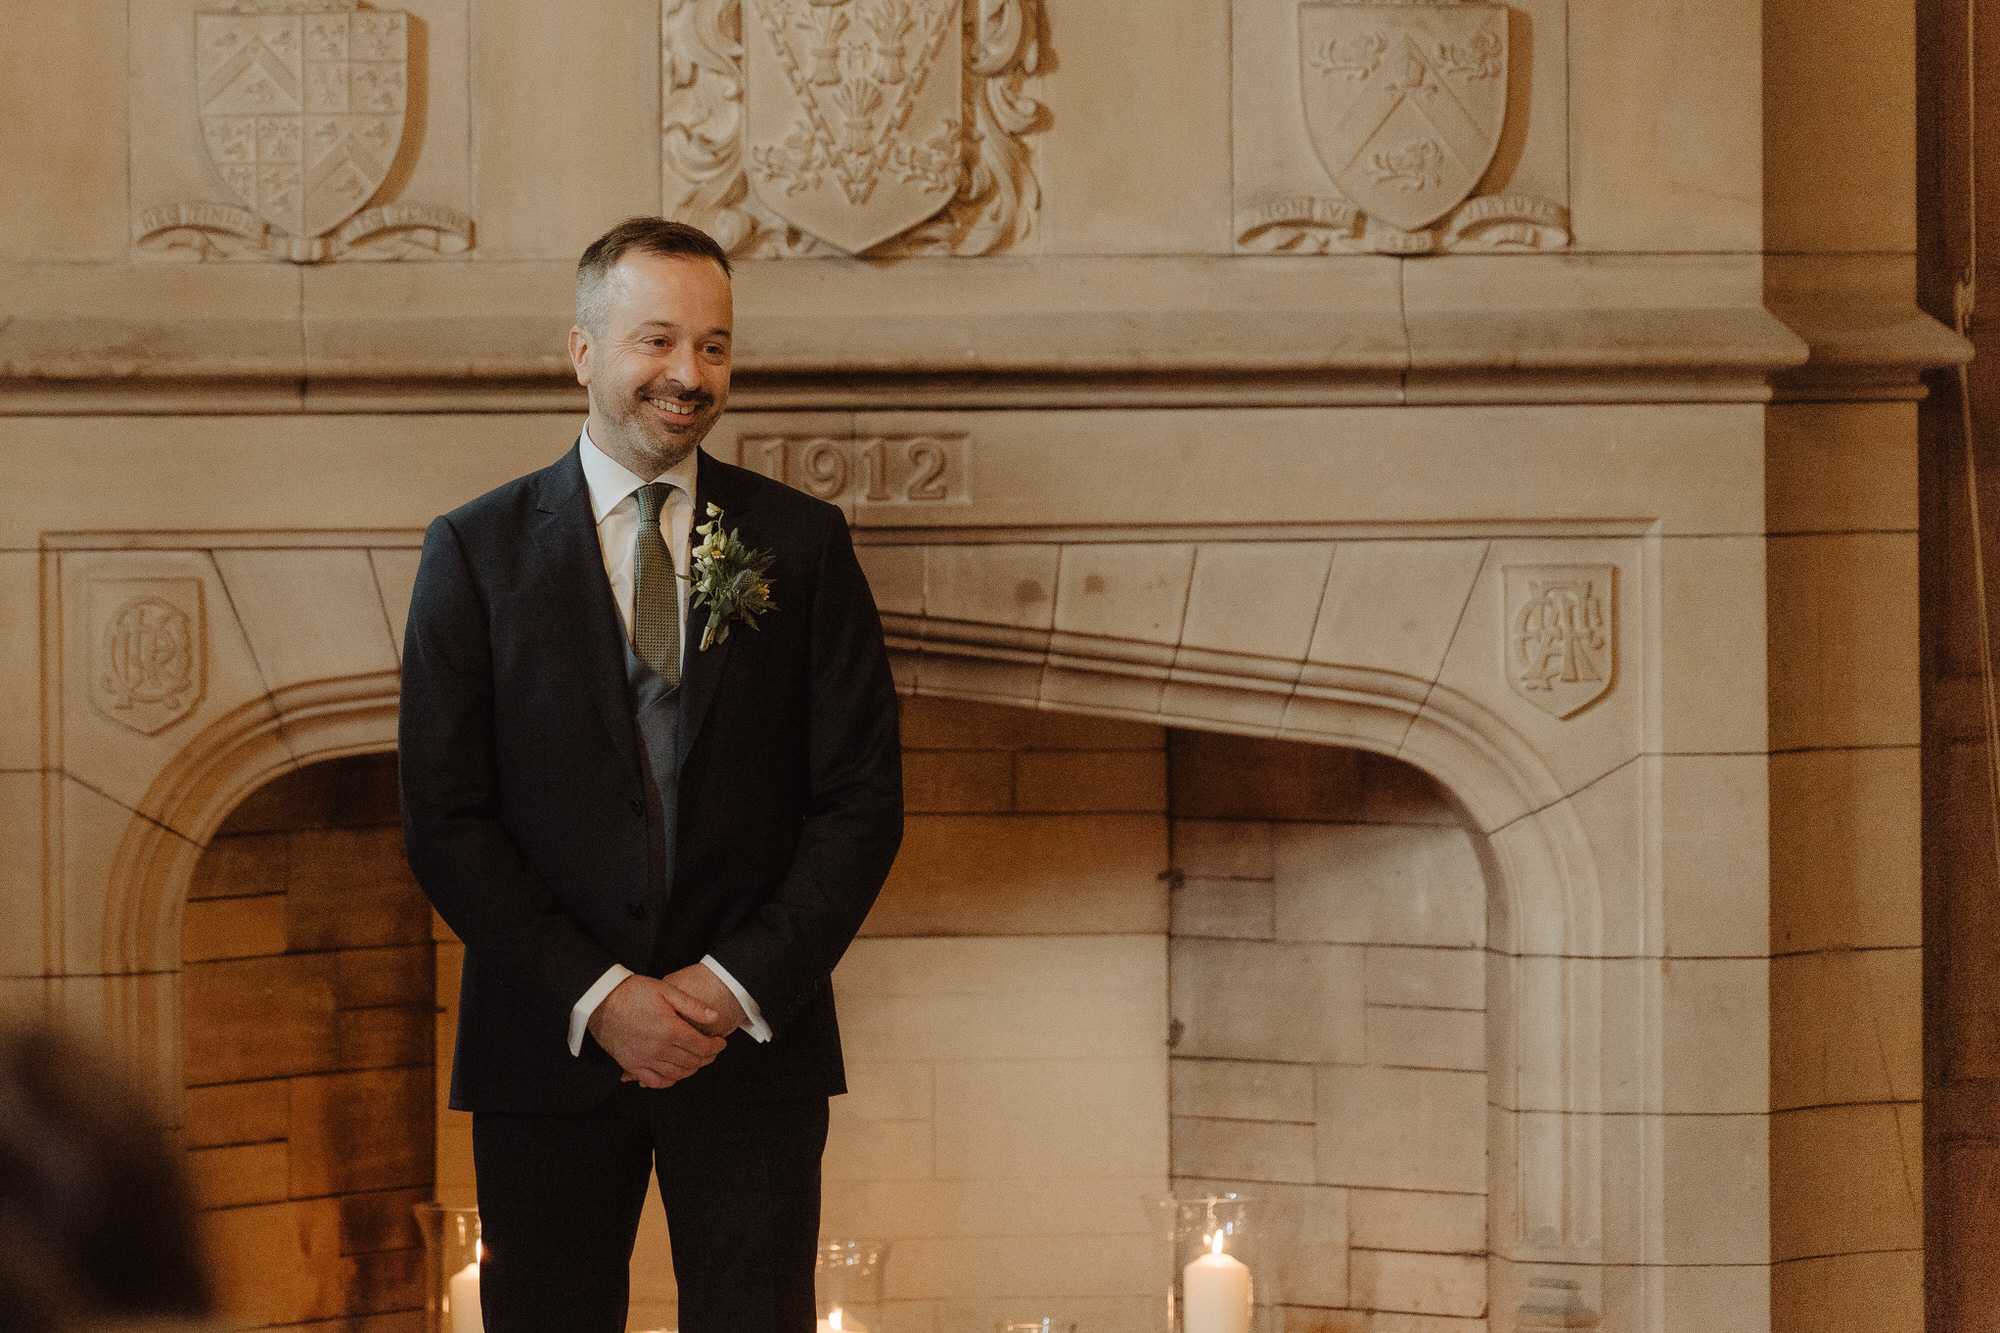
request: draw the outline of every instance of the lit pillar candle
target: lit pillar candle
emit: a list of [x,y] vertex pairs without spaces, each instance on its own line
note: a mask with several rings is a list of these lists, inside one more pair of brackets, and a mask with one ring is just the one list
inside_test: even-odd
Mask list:
[[483,1319],[480,1295],[478,1262],[474,1260],[452,1277],[449,1284],[449,1301],[451,1317],[451,1333],[483,1333]]
[[1183,1270],[1184,1333],[1248,1333],[1252,1304],[1250,1275],[1246,1265],[1222,1251],[1223,1232],[1219,1229],[1210,1237],[1210,1251],[1187,1264]]

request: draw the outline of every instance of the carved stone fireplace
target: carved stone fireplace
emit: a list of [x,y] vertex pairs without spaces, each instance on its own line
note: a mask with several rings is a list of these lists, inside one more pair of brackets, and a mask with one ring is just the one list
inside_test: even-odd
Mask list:
[[[1480,1115],[1454,1109],[1456,1075],[1401,1072],[1363,1088],[1369,1033],[1306,1038],[1309,1122],[1343,1100],[1374,1106],[1340,1136],[1320,1136],[1314,1180],[1364,1185],[1342,1163],[1484,1137],[1479,1169],[1444,1182],[1459,1194],[1486,1195],[1486,1256],[1434,1296],[1383,1298],[1395,1274],[1350,1279],[1337,1307],[1527,1325],[1551,1294],[1608,1327],[1642,1327],[1646,1308],[1675,1310],[1674,1322],[1767,1299],[1772,1154],[1765,1028],[1782,766],[1759,752],[1765,732],[1839,725],[1861,730],[1883,715],[1880,685],[1850,694],[1837,653],[1803,652],[1798,615],[1823,645],[1839,603],[1815,595],[1826,562],[1768,556],[1764,411],[1750,406],[1382,409],[1232,414],[954,414],[815,424],[744,412],[717,430],[723,453],[800,468],[794,479],[852,493],[865,563],[917,718],[954,725],[926,699],[1383,755],[1427,772],[1472,837],[1352,878],[1360,907],[1304,897],[1298,885],[1370,859],[1295,832],[1177,821],[1168,862],[1163,806],[1138,836],[1021,876],[1063,883],[1064,908],[1031,928],[977,926],[981,912],[1008,912],[973,885],[954,902],[922,833],[844,970],[862,1066],[899,1046],[899,1023],[940,1041],[937,1017],[909,1016],[977,993],[979,943],[963,934],[1071,935],[1026,991],[986,964],[1001,996],[1055,1014],[1134,967],[1154,1025],[1118,1116],[1160,1129],[1182,1114],[1176,1149],[1258,1180],[1256,1104],[1280,1094],[1189,1062],[1171,1103],[1162,875],[1237,908],[1261,892],[1291,902],[1272,944],[1353,945],[1353,957],[1321,968],[1335,993],[1376,992],[1354,1014],[1394,1020],[1343,912],[1408,911],[1413,895],[1469,898],[1438,919],[1460,923],[1430,943],[1483,950],[1479,981],[1433,980],[1480,1014]],[[229,810],[272,775],[393,744],[398,625],[414,566],[415,531],[123,531],[43,537],[48,736],[61,762],[47,804],[49,945],[75,976],[59,984],[63,1004],[93,996],[107,1021],[169,1088],[178,1089],[179,923],[196,864]],[[1266,965],[1229,960],[1233,945],[1175,943],[1172,1016],[1190,1038],[1189,1059],[1268,1059],[1271,1033],[1224,1017]],[[498,475],[558,447],[574,418],[521,421],[522,456],[481,461]],[[1121,486],[1084,487],[1075,430],[1096,430]],[[870,452],[911,467],[905,491],[870,511]],[[1279,804],[1308,762],[1266,763],[1257,780]],[[1029,528],[1010,513],[1038,473],[1050,522]],[[1614,439],[1628,464],[1578,480],[1581,461]],[[1880,820],[1882,777],[1856,791],[1852,818]],[[449,1124],[440,1133],[441,1184],[463,1188]],[[1127,1287],[1055,1293],[1142,1308]],[[1842,495],[1879,488],[1865,451]],[[1051,835],[1027,830],[1008,857],[1033,861]],[[1171,470],[1116,461],[1121,447],[1172,458]],[[1804,687],[1766,701],[1766,675],[1781,669]],[[942,496],[909,498],[938,457]],[[1849,1153],[1904,1153],[1890,1116],[1887,1139]],[[1311,524],[1288,512],[1308,503],[1344,516]]]
[[[423,524],[573,440],[582,402],[562,353],[575,254],[619,216],[669,210],[711,225],[738,257],[736,385],[710,448],[842,505],[883,611],[910,717],[916,816],[902,868],[841,974],[860,1074],[836,1134],[829,1224],[890,1230],[900,1314],[937,1333],[1037,1295],[1077,1302],[1090,1333],[1143,1327],[1144,1228],[1096,1207],[1172,1181],[1259,1182],[1281,1197],[1293,1238],[1347,1262],[1283,1270],[1270,1332],[1914,1330],[1922,1320],[1915,457],[1917,372],[1967,351],[1914,307],[1909,16],[1854,3],[1160,4],[970,0],[895,48],[863,23],[801,57],[765,0],[552,7],[521,0],[257,1],[133,0],[10,24],[23,75],[0,92],[36,132],[1,136],[0,265],[0,822],[14,851],[0,872],[0,993],[107,1034],[164,1096],[182,1105],[188,899],[224,821],[273,778],[393,746],[400,632]],[[321,72],[362,69],[388,153],[351,155],[301,203],[281,188],[302,106],[245,139],[236,81],[284,64],[291,33]],[[1348,113],[1425,85],[1464,93],[1449,145],[1343,144]],[[977,1150],[1074,1110],[1047,1176],[1000,1168]],[[1020,1028],[1110,1068],[1072,1108]],[[864,107],[862,85],[941,78],[896,94],[938,125],[923,136]],[[468,1190],[463,1125],[438,1124],[437,1190]],[[888,181],[877,196],[813,173],[811,143]],[[1030,1221],[1056,1197],[1080,1219],[1068,1242]],[[642,1284],[637,1319],[670,1318],[671,1290]],[[1284,983],[1245,1000],[1245,971]]]

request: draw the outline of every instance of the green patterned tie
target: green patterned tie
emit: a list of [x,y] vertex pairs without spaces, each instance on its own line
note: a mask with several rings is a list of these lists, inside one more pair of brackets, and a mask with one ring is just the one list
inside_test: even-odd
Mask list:
[[681,671],[681,638],[675,563],[661,528],[661,512],[673,487],[666,483],[656,482],[640,487],[634,494],[639,508],[639,526],[634,543],[633,647],[636,655],[671,688],[679,686]]

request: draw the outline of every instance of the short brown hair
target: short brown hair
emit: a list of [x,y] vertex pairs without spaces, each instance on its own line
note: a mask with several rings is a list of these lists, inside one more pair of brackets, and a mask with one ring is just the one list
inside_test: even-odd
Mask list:
[[710,259],[728,276],[732,271],[726,252],[709,234],[692,225],[660,217],[640,216],[622,221],[586,247],[578,263],[575,286],[576,324],[595,333],[603,331],[603,290],[607,276],[624,255],[631,252]]

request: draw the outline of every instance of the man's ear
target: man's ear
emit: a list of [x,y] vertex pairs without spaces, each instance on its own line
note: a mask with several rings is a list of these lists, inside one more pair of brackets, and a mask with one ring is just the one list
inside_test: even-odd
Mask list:
[[568,338],[568,350],[579,385],[587,387],[592,379],[588,367],[588,356],[590,345],[590,335],[580,326],[573,326]]

